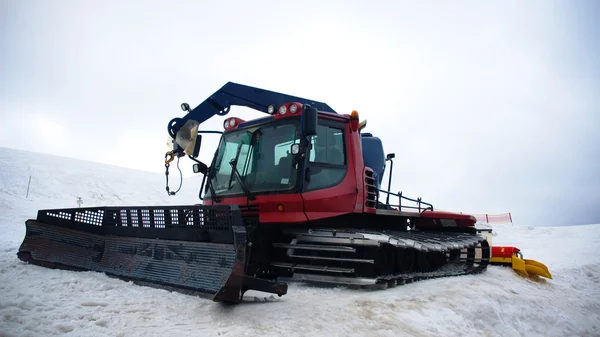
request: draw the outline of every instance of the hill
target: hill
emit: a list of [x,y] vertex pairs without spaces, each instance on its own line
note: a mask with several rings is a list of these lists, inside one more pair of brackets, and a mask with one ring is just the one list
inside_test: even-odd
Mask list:
[[[493,244],[512,244],[521,248],[526,256],[546,263],[555,277],[551,281],[539,283],[519,277],[509,269],[492,266],[483,274],[418,282],[382,291],[358,291],[340,287],[322,288],[292,282],[287,296],[264,298],[262,293],[246,293],[246,303],[234,307],[211,302],[205,299],[136,285],[107,277],[100,273],[51,270],[23,263],[17,259],[16,253],[24,235],[24,221],[35,216],[37,210],[44,208],[77,207],[77,197],[82,197],[85,206],[102,205],[184,204],[197,203],[198,178],[189,178],[179,195],[172,197],[165,195],[163,175],[65,158],[0,148],[0,320],[0,336],[213,336],[217,335],[306,336],[438,336],[442,335],[479,336],[600,336],[600,256],[596,253],[600,244],[600,225],[560,227],[513,227],[508,225],[494,226]],[[27,185],[31,175],[31,183],[27,197]]]

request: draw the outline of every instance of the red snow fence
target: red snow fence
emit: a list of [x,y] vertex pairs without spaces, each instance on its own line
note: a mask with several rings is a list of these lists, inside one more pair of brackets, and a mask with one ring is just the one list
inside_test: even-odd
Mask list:
[[475,216],[478,222],[493,224],[497,224],[510,223],[512,224],[512,217],[510,211],[509,213],[497,214],[473,214],[471,215]]
[[[510,212],[508,213],[495,214],[481,213],[466,213],[474,216],[478,220],[476,221],[482,223],[495,224],[503,224],[508,223],[512,224],[512,216]],[[462,214],[465,212],[454,212]],[[436,210],[441,210],[440,208]]]

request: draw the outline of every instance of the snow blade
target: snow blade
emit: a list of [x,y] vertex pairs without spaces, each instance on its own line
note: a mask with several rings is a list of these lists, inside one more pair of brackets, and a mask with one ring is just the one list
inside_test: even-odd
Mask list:
[[552,279],[552,276],[547,267],[547,266],[537,261],[529,259],[524,259],[525,264],[525,268],[529,276],[530,275],[537,276],[541,276],[547,278]]
[[527,259],[523,259],[520,251],[518,248],[510,246],[494,246],[492,249],[492,257],[491,259],[492,263],[497,264],[510,265],[515,272],[524,277],[528,277],[532,278],[540,276],[545,278],[552,279],[552,276],[547,266],[542,263],[535,260]]
[[245,291],[251,289],[284,295],[287,291],[287,284],[254,278],[245,275],[246,247],[246,233],[239,209],[235,206],[196,206],[117,207],[80,208],[73,209],[39,210],[37,220],[26,220],[26,236],[17,254],[20,260],[47,267],[74,270],[97,271],[139,284],[207,297],[215,301],[236,303],[241,301]]

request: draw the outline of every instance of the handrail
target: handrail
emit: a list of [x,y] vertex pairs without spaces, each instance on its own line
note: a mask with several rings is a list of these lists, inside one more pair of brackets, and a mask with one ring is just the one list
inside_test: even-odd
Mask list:
[[[386,203],[382,205],[389,207],[397,206],[399,211],[402,211],[402,208],[417,209],[419,212],[429,210],[433,211],[434,209],[432,204],[422,201],[421,197],[414,199],[404,196],[402,191],[395,193],[380,189],[377,189],[378,192],[382,192],[387,194]],[[397,205],[393,205],[387,202],[390,195],[394,196],[399,198],[399,201]],[[413,202],[417,204],[417,206],[402,205],[402,199],[407,200]],[[381,206],[377,201],[376,205],[376,208],[379,208]],[[377,200],[379,202],[379,193],[377,193]],[[422,207],[422,205],[426,205],[429,207]]]

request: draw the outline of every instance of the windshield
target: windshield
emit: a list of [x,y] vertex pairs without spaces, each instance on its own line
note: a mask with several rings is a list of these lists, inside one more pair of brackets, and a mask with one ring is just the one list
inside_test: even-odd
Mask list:
[[299,143],[300,132],[298,119],[273,122],[265,125],[243,129],[225,134],[222,138],[217,153],[217,157],[214,163],[214,168],[211,172],[210,182],[217,196],[238,194],[244,193],[244,189],[239,182],[229,163],[237,157],[236,167],[242,181],[251,193],[255,193],[288,190],[296,186],[297,174],[297,165],[293,165],[291,150],[292,144]]

